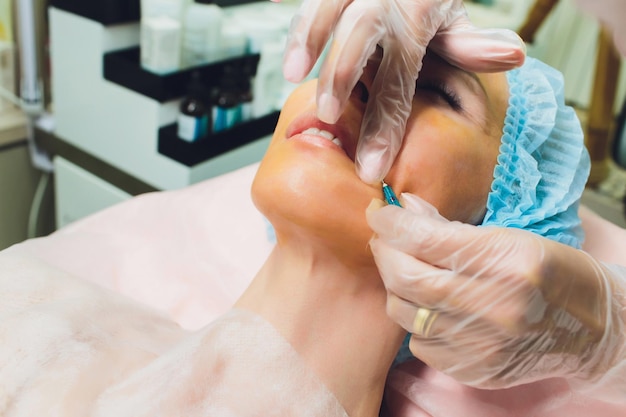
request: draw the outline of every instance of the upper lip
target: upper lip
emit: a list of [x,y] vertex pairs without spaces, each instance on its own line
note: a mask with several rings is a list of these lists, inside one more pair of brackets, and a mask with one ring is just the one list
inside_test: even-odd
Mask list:
[[355,121],[355,115],[347,109],[335,124],[330,124],[323,122],[317,118],[314,112],[304,114],[296,118],[288,127],[286,133],[288,139],[310,128],[315,128],[329,132],[339,139],[340,139],[344,150],[348,157],[354,162],[360,130],[360,126],[362,118],[362,112]]

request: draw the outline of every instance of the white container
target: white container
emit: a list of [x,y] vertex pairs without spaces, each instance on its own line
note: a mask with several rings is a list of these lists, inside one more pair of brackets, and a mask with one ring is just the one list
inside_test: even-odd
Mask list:
[[196,0],[196,2],[189,5],[185,12],[182,42],[182,67],[189,67],[203,64],[221,59],[222,27],[222,9],[218,6],[207,0]]
[[248,47],[248,36],[239,23],[235,19],[230,19],[225,22],[222,32],[221,55],[223,59],[233,58],[242,56],[246,54]]
[[260,52],[260,59],[257,68],[256,76],[254,77],[253,86],[252,117],[259,118],[281,108],[283,103],[281,102],[286,81],[284,79],[282,75],[282,56],[284,49],[284,42],[265,42],[262,46]]
[[166,73],[180,69],[181,18],[184,2],[183,0],[142,0],[142,13],[140,27],[140,38],[141,64],[143,68],[156,73]]
[[141,64],[143,68],[156,73],[165,73],[175,71],[180,68],[180,38],[181,26],[179,22],[166,16],[152,17],[142,19],[141,28]]

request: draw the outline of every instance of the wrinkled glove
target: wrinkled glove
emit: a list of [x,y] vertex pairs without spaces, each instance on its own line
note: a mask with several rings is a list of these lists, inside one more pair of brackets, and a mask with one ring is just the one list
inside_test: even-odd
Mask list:
[[452,63],[469,71],[483,72],[507,70],[523,64],[526,49],[521,39],[513,31],[478,29],[469,22],[462,0],[304,0],[292,23],[285,53],[284,74],[289,81],[299,82],[311,71],[332,33],[333,41],[320,73],[317,95],[318,116],[323,122],[336,123],[370,56],[375,52],[377,45],[383,48],[383,58],[371,90],[369,104],[365,113],[357,154],[356,166],[361,179],[370,184],[380,180],[387,174],[401,145],[407,119],[410,113],[417,78],[427,46]]
[[376,234],[370,245],[388,293],[387,309],[390,316],[412,334],[410,348],[413,354],[427,364],[470,386],[491,389],[510,387],[554,377],[566,378],[574,390],[607,401],[626,403],[626,268],[604,266],[586,253],[522,230],[493,227],[478,227],[445,220],[434,208],[414,195],[402,194],[404,209],[395,206],[369,207],[367,215],[368,223]]

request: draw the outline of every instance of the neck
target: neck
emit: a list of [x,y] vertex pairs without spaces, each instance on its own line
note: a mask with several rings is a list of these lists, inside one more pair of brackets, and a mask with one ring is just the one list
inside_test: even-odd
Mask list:
[[377,417],[382,397],[387,372],[401,344],[405,332],[386,315],[386,294],[377,270],[371,258],[366,262],[348,264],[326,249],[278,244],[247,290],[237,303],[237,307],[251,310],[268,320],[290,343],[309,366],[335,395],[350,417]]

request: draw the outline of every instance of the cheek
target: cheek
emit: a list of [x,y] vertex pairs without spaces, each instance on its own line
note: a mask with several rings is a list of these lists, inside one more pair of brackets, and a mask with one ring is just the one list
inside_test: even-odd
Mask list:
[[347,178],[329,173],[327,167],[318,166],[314,163],[309,164],[293,163],[290,158],[280,159],[264,160],[255,178],[252,188],[252,196],[254,203],[261,213],[272,223],[279,241],[318,242],[329,248],[335,253],[344,255],[353,254],[369,258],[370,254],[367,245],[372,233],[365,220],[365,211],[372,198],[382,198],[381,192],[372,188],[364,189],[355,174],[355,178]]
[[334,245],[335,252],[350,249],[370,256],[367,245],[372,233],[365,220],[365,211],[372,198],[382,198],[381,186],[371,186],[360,181],[351,162],[338,164],[337,157],[314,149],[309,150],[285,140],[285,132],[290,123],[308,109],[309,99],[297,101],[293,94],[282,112],[272,140],[256,174],[252,189],[252,197],[255,205],[274,226],[278,237],[284,239],[299,239],[321,241],[328,246]]
[[471,129],[455,126],[448,122],[443,129],[441,123],[428,123],[426,128],[412,129],[408,132],[401,152],[388,178],[397,191],[417,194],[436,207],[442,215],[448,219],[471,223],[478,223],[484,214],[487,198],[493,178],[493,171],[498,153],[498,145],[493,138],[477,133]]

